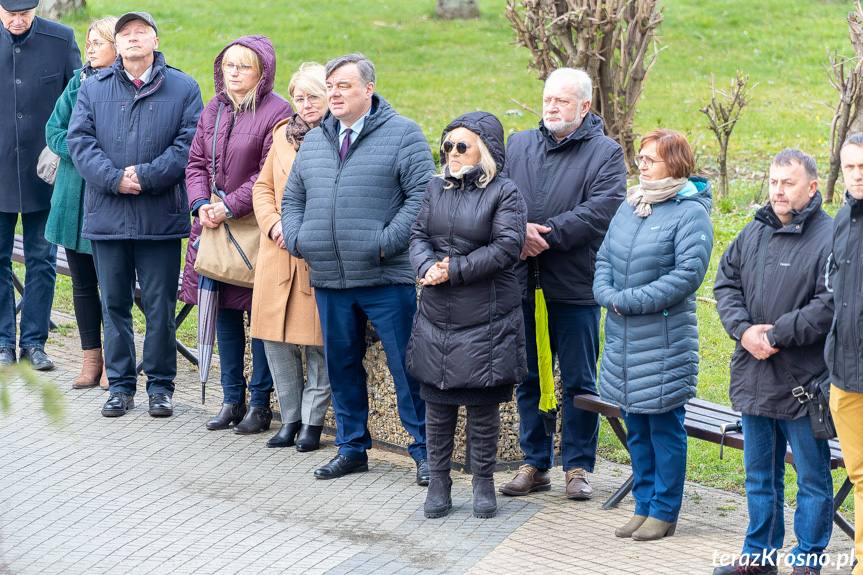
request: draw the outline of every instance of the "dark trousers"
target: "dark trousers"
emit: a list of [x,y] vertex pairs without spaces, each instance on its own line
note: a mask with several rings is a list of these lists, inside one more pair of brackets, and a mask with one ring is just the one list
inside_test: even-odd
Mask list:
[[[492,478],[496,462],[499,433],[499,403],[466,407],[466,424],[470,450],[469,457],[472,472],[475,478]],[[426,421],[429,473],[449,476],[450,471],[459,406],[426,402]]]
[[373,445],[367,423],[369,408],[365,369],[362,362],[366,352],[366,324],[369,320],[381,339],[395,387],[398,409],[403,427],[415,440],[407,449],[415,461],[426,459],[425,404],[420,397],[419,382],[407,373],[405,366],[406,349],[416,308],[416,288],[412,285],[389,285],[342,289],[314,289],[321,323],[327,367],[332,393],[332,401],[337,427],[336,445],[340,454],[362,461],[368,460],[366,452]]
[[[559,408],[562,413],[562,427],[561,450],[563,469],[580,468],[592,473],[595,463],[600,415],[573,407],[572,397],[579,394],[596,394],[596,367],[599,351],[599,328],[600,306],[585,306],[547,302],[552,353],[559,360],[562,389],[562,401]],[[543,422],[539,414],[540,389],[535,328],[534,303],[532,299],[523,303],[525,324],[528,376],[517,388],[516,396],[520,420],[520,446],[524,454],[524,463],[540,469],[553,468],[554,437],[546,435]]]
[[[246,340],[244,311],[224,308],[219,308],[216,328],[220,362],[221,380],[224,395],[223,404],[236,404],[245,403],[246,389],[246,380],[244,375]],[[253,337],[252,342],[252,375],[248,385],[250,396],[249,405],[253,407],[269,407],[273,383],[265,354],[263,342]]]
[[[25,287],[21,309],[20,338],[18,345],[21,349],[43,348],[49,335],[50,317],[56,278],[56,246],[47,241],[44,236],[49,210],[20,214],[23,228],[23,247],[25,258]],[[0,212],[0,348],[16,349],[16,308],[12,272],[12,258],[15,230],[19,213]]]
[[72,279],[74,311],[83,350],[101,349],[102,345],[101,339],[102,325],[102,314],[99,287],[94,259],[91,254],[79,253],[71,249],[67,248],[65,252]]
[[143,351],[143,370],[147,377],[146,390],[149,395],[160,393],[173,394],[177,369],[175,317],[181,254],[181,240],[92,240],[95,263],[102,290],[102,305],[105,337],[104,352],[111,393],[118,392],[135,395],[137,382],[136,355],[132,315],[136,278],[141,288],[143,312],[146,320],[146,328]]
[[652,517],[667,522],[676,522],[681,507],[685,481],[687,450],[687,435],[684,427],[685,407],[681,406],[671,411],[660,414],[636,414],[623,412],[627,430],[627,444],[630,453],[634,478],[632,493],[636,501],[635,514]]

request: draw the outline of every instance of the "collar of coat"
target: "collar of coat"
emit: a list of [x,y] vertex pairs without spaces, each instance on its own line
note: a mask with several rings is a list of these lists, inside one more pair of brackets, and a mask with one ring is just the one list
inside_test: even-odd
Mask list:
[[801,234],[805,232],[807,222],[821,212],[822,198],[820,191],[816,191],[815,195],[807,204],[801,212],[792,211],[792,220],[787,225],[783,226],[775,213],[771,204],[769,203],[758,210],[753,218],[773,228],[778,233],[794,233]]
[[846,202],[849,206],[852,213],[858,214],[863,212],[863,200],[859,200],[851,195],[850,192],[846,191],[845,196]]
[[[361,131],[352,141],[352,147],[359,141],[386,123],[387,120],[397,115],[396,111],[392,107],[383,97],[376,93],[373,93],[371,110],[365,120]],[[339,120],[329,111],[327,111],[319,126],[328,140],[335,143],[338,150]]]
[[[135,99],[139,99],[155,91],[162,84],[167,66],[163,52],[155,51],[154,56],[153,70],[149,81],[144,86]],[[119,55],[114,63],[108,68],[93,76],[97,81],[103,81],[115,75],[121,81],[133,86],[132,82],[124,72],[122,59]]]
[[603,123],[600,117],[589,111],[577,129],[569,136],[558,142],[550,131],[545,126],[541,119],[538,128],[546,143],[548,150],[554,150],[567,148],[577,141],[590,139],[600,135],[604,135]]

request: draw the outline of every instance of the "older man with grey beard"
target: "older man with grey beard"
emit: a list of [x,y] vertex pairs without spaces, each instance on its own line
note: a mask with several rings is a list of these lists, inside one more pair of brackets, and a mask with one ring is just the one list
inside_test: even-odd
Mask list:
[[514,133],[507,142],[507,175],[524,195],[528,206],[527,238],[521,257],[519,272],[522,285],[528,360],[528,378],[519,385],[516,392],[520,422],[520,444],[525,460],[514,480],[499,487],[503,494],[518,496],[550,489],[549,469],[554,465],[554,436],[547,435],[539,409],[540,392],[535,320],[535,288],[541,285],[547,302],[552,353],[559,359],[562,388],[562,409],[563,421],[561,451],[567,497],[576,500],[591,499],[593,492],[586,475],[594,469],[599,415],[575,408],[571,399],[578,394],[596,394],[596,365],[599,352],[599,308],[592,296],[595,254],[626,191],[626,169],[621,146],[604,135],[602,119],[591,113],[592,83],[585,71],[561,67],[547,78],[543,93],[543,117],[537,129]]

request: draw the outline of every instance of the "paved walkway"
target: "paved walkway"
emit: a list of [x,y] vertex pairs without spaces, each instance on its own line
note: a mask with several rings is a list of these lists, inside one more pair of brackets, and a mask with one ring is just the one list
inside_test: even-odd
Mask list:
[[[415,467],[410,458],[378,450],[371,452],[370,471],[331,481],[314,480],[311,472],[334,456],[331,437],[324,437],[325,448],[308,454],[264,447],[269,435],[239,436],[229,432],[208,432],[203,425],[219,405],[218,385],[209,385],[207,405],[201,406],[197,373],[181,358],[174,417],[156,420],[148,415],[142,377],[135,410],[120,418],[106,420],[98,412],[107,395],[99,389],[74,391],[69,388],[80,361],[79,343],[73,331],[69,336],[53,335],[47,350],[59,367],[46,375],[64,392],[66,419],[60,426],[47,423],[38,400],[19,380],[11,384],[12,414],[0,418],[0,574],[212,574],[233,573],[288,574],[637,573],[711,573],[715,553],[739,552],[746,523],[745,498],[689,483],[677,535],[655,543],[617,539],[612,532],[633,514],[633,501],[628,497],[617,510],[603,511],[600,505],[630,473],[626,466],[600,461],[591,481],[598,494],[591,502],[566,501],[562,470],[554,470],[552,491],[523,498],[499,498],[500,514],[494,519],[483,520],[472,517],[470,476],[454,473],[454,511],[444,519],[426,520],[421,512],[426,490],[414,483]],[[835,555],[851,550],[849,539],[837,529],[829,550]],[[498,486],[512,473],[501,473],[495,478]],[[831,567],[823,573],[848,573]]]

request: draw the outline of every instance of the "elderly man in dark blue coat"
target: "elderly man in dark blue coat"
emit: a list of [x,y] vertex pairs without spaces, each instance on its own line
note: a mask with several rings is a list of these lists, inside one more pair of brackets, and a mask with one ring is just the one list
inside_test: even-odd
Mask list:
[[604,135],[602,119],[590,112],[592,93],[591,78],[582,70],[559,68],[547,78],[543,93],[543,118],[538,129],[514,133],[507,142],[507,176],[514,181],[528,204],[527,237],[518,269],[524,293],[523,306],[527,344],[528,376],[518,387],[516,392],[520,423],[520,444],[525,460],[515,479],[499,487],[504,494],[516,496],[550,489],[549,471],[554,461],[554,436],[548,436],[539,411],[540,389],[534,313],[534,294],[538,281],[547,301],[552,352],[559,358],[562,390],[562,417],[561,458],[565,474],[567,498],[578,500],[590,499],[593,492],[586,475],[594,470],[599,421],[598,415],[573,407],[572,398],[578,394],[596,394],[596,367],[599,351],[599,329],[600,309],[593,297],[594,264],[596,253],[626,190],[626,170],[621,146]]
[[427,486],[429,477],[425,440],[425,406],[419,394],[419,383],[405,370],[405,355],[416,304],[415,278],[407,251],[411,226],[416,217],[427,184],[435,170],[430,148],[418,124],[399,115],[375,90],[375,71],[372,62],[358,53],[331,60],[326,68],[329,111],[318,128],[308,133],[295,161],[284,193],[282,214],[285,244],[290,252],[308,262],[321,321],[327,366],[338,432],[335,443],[340,453],[327,465],[315,472],[316,478],[329,479],[367,469],[367,451],[372,444],[367,422],[369,407],[363,358],[366,350],[365,327],[369,319],[381,338],[393,378],[402,425],[415,438],[408,451],[417,463],[417,483]]
[[116,25],[116,43],[120,57],[114,65],[81,84],[67,139],[71,158],[87,184],[85,218],[81,236],[91,240],[102,293],[106,364],[111,394],[101,411],[106,418],[120,416],[133,407],[137,379],[132,314],[136,277],[141,289],[143,311],[147,322],[142,366],[146,374],[150,416],[169,416],[173,414],[172,398],[176,373],[175,309],[180,268],[181,242],[191,231],[184,175],[189,151],[203,105],[199,86],[189,75],[166,65],[163,53],[155,51],[159,43],[156,25],[149,13],[132,11],[120,17]]
[[16,332],[15,304],[11,275],[11,258],[18,214],[21,214],[26,265],[25,290],[21,312],[21,333],[19,343],[22,361],[29,361],[35,369],[49,370],[55,367],[43,350],[48,335],[55,280],[56,247],[45,240],[44,234],[53,187],[37,177],[36,169],[38,157],[45,146],[45,126],[59,97],[76,69],[81,66],[80,52],[71,28],[34,16],[38,0],[0,0],[0,104],[0,189],[0,366],[15,362]]

